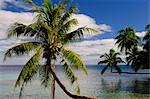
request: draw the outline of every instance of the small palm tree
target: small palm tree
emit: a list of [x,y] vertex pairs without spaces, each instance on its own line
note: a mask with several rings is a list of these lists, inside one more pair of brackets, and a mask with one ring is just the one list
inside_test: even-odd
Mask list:
[[106,65],[101,72],[102,75],[106,70],[109,66],[111,69],[111,73],[112,71],[112,67],[116,67],[115,68],[120,75],[121,71],[121,70],[118,66],[119,63],[123,63],[124,61],[117,55],[120,55],[120,53],[116,53],[114,49],[110,49],[109,53],[105,53],[105,54],[100,56],[100,58],[103,58],[104,60],[99,61],[98,64],[106,64]]
[[124,51],[125,52],[129,51],[135,47],[137,47],[139,38],[140,37],[136,36],[135,31],[133,28],[129,27],[124,29],[123,29],[118,32],[118,36],[114,39],[117,39],[116,44],[118,44],[118,48],[120,48],[120,51],[123,52]]
[[[72,66],[79,70],[80,69],[82,69],[86,75],[88,74],[87,69],[85,65],[79,55],[73,51],[68,48],[67,49],[67,44],[73,42],[78,39],[80,39],[83,37],[83,33],[89,33],[98,32],[94,29],[85,27],[81,27],[73,31],[70,31],[72,27],[77,25],[78,21],[75,19],[70,19],[71,15],[77,12],[77,7],[72,5],[69,9],[67,6],[70,0],[66,0],[56,5],[54,5],[48,0],[44,0],[44,1],[41,7],[39,7],[31,0],[27,0],[32,6],[37,15],[35,19],[37,20],[31,24],[27,25],[26,25],[19,23],[14,23],[8,30],[8,37],[12,37],[13,36],[17,37],[24,36],[31,38],[35,38],[35,41],[27,42],[18,45],[11,48],[6,51],[4,60],[6,60],[8,57],[19,56],[23,55],[28,54],[32,51],[33,55],[29,60],[24,66],[20,73],[16,82],[15,87],[21,87],[20,94],[19,96],[21,97],[23,89],[28,83],[29,82],[33,80],[34,76],[38,73],[41,81],[41,84],[46,88],[48,88],[51,84],[52,88],[52,99],[54,99],[55,93],[55,80],[58,84],[67,95],[73,98],[78,99],[94,99],[94,98],[83,96],[78,95],[80,91],[79,89],[79,85],[77,83],[77,89],[78,94],[73,94],[67,90],[67,89],[64,85],[60,80],[55,72],[55,62],[59,59],[60,59],[66,75],[70,82],[72,83],[77,82],[77,78],[75,74],[72,69]],[[44,66],[40,66],[40,62],[43,58],[45,62]]]

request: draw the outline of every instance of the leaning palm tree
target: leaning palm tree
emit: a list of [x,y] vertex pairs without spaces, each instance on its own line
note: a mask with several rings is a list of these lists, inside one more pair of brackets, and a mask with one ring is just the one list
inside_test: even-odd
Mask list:
[[124,61],[117,55],[120,55],[120,53],[116,53],[114,49],[110,49],[109,53],[105,53],[105,54],[100,56],[100,58],[103,58],[104,60],[99,61],[98,64],[106,64],[106,66],[102,69],[101,74],[103,74],[109,66],[111,69],[111,73],[112,71],[112,67],[116,67],[115,68],[120,75],[121,71],[121,70],[118,66],[119,63],[123,63]]
[[[71,83],[77,82],[77,78],[74,72],[73,71],[72,66],[79,70],[80,69],[82,69],[87,76],[88,73],[87,68],[78,54],[68,48],[67,49],[67,44],[73,42],[78,39],[82,38],[84,32],[89,33],[94,33],[98,31],[96,30],[91,28],[85,27],[81,27],[75,30],[71,31],[72,27],[78,25],[78,21],[77,20],[73,18],[73,19],[70,18],[73,14],[77,12],[77,7],[72,5],[69,9],[67,6],[69,2],[69,0],[65,0],[64,2],[60,2],[59,4],[55,5],[48,0],[44,0],[43,4],[39,7],[31,0],[27,0],[32,6],[37,16],[34,18],[36,19],[32,24],[26,25],[25,25],[21,23],[14,23],[8,30],[8,38],[11,37],[20,37],[25,36],[36,40],[33,41],[25,42],[11,48],[6,51],[4,60],[5,60],[10,57],[24,55],[32,53],[34,54],[24,66],[20,73],[16,82],[15,87],[21,87],[19,97],[21,97],[23,89],[29,83],[27,82],[31,82],[36,74],[39,74],[40,80],[42,85],[46,88],[48,88],[51,84],[52,88],[51,94],[52,98],[53,99],[54,99],[55,93],[55,81],[56,81],[63,91],[69,96],[76,99],[94,99],[94,97],[79,96],[79,91],[80,93],[78,82],[77,85],[77,89],[78,94],[74,94],[68,91],[66,87],[64,85],[60,80],[55,72],[55,63],[58,59],[61,60],[61,63],[64,69],[65,73],[67,77]],[[45,64],[41,67],[40,62],[44,59]]]
[[135,30],[133,28],[129,27],[124,29],[123,29],[118,32],[118,36],[114,39],[117,39],[116,44],[118,44],[118,49],[119,47],[121,52],[125,52],[129,51],[135,47],[137,47],[139,38],[135,33]]

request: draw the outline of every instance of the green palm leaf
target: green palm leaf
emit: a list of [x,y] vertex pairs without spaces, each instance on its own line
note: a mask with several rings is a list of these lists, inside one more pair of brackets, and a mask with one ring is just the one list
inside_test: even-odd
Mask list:
[[[66,23],[59,27],[60,28],[58,32],[60,36],[61,34],[64,34],[67,33],[68,31],[70,31],[71,27],[75,26],[76,25],[78,24],[78,21],[76,19],[72,19],[66,22]],[[61,34],[60,33],[61,33]]]
[[88,73],[87,68],[86,67],[79,55],[72,51],[66,48],[63,48],[62,53],[64,58],[72,65],[76,68],[78,69],[82,69],[87,76]]
[[67,21],[68,21],[72,15],[73,14],[76,12],[77,12],[77,7],[75,6],[73,6],[68,9],[67,10],[63,15],[61,18],[60,23],[59,21],[59,25],[65,24],[63,23]]
[[[9,27],[7,33],[8,31],[8,38],[12,37],[13,36],[19,37],[19,36],[24,34],[25,32],[26,30],[27,32],[26,28],[27,26],[23,24],[19,23],[15,23],[13,24]],[[28,28],[28,30],[32,30],[30,29]]]
[[37,72],[40,66],[40,62],[42,51],[43,50],[39,49],[24,66],[20,73],[16,82],[15,87],[20,86],[21,86],[20,94],[19,97],[21,97],[24,86],[26,84],[33,79],[33,78]]
[[69,82],[70,80],[73,85],[74,81],[76,81],[77,79],[77,78],[72,69],[68,62],[64,59],[62,60],[63,64],[64,71],[66,75],[69,80]]
[[77,39],[79,39],[83,38],[84,33],[97,33],[98,31],[94,29],[90,28],[82,27],[80,28],[78,28],[78,29],[71,32],[67,34],[66,34],[64,38],[65,42],[71,42]]
[[48,65],[47,64],[43,66],[42,65],[39,71],[39,76],[41,81],[41,85],[42,85],[46,88],[50,86],[51,85],[52,75]]
[[41,44],[38,42],[25,42],[27,43],[23,43],[14,47],[11,48],[6,51],[4,59],[5,60],[9,57],[11,57],[15,55],[18,56],[26,54],[30,54],[28,53],[34,50],[35,50],[40,47]]
[[108,60],[101,60],[103,61],[99,61],[98,64],[103,64],[108,63]]

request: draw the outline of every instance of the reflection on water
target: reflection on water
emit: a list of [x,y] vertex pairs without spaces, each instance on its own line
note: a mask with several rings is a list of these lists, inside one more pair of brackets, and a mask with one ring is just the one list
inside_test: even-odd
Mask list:
[[100,90],[103,92],[107,92],[109,93],[114,92],[112,93],[125,92],[135,93],[146,94],[150,94],[150,81],[149,79],[145,79],[144,81],[136,79],[131,81],[132,82],[128,81],[128,83],[126,80],[126,83],[123,83],[124,80],[119,79],[117,80],[109,81],[111,80],[105,80],[103,77],[101,80],[101,84],[102,88]]
[[[135,75],[129,74],[122,74],[120,75],[116,74],[112,74],[108,72],[107,72],[103,75],[100,74],[100,68],[96,67],[88,67],[89,72],[89,76],[87,77],[86,78],[83,74],[83,72],[78,72],[75,70],[74,69],[75,72],[78,76],[78,80],[80,84],[81,89],[81,93],[82,95],[93,96],[97,96],[101,99],[148,99],[150,98],[150,90],[149,92],[150,86],[149,87],[150,83],[149,75],[145,75],[133,74]],[[13,66],[15,67],[0,67],[0,99],[17,99],[19,91],[14,90],[14,84],[21,69],[21,67],[17,67]],[[24,98],[22,99],[49,99],[49,89],[46,90],[40,86],[40,82],[37,80],[36,79],[33,83],[26,87],[24,93]],[[59,76],[59,77],[62,81],[67,87],[67,88],[73,92],[74,92],[74,87],[73,87],[67,82],[67,78],[66,80],[62,70],[59,68],[57,72]],[[57,84],[56,93],[56,99],[71,99],[66,95],[65,95],[63,91],[60,89],[58,85]]]
[[150,79],[148,79],[144,81],[137,80],[133,81],[133,88],[132,92],[135,93],[149,94],[150,94]]
[[110,82],[106,80],[105,81],[102,77],[101,82],[102,89],[100,89],[104,92],[117,92],[115,93],[120,92],[121,86],[121,80],[120,79],[117,81]]
[[149,79],[145,79],[143,80],[137,79],[130,81],[126,79],[127,80],[123,79],[115,79],[111,80],[109,79],[101,78],[101,81],[99,86],[100,86],[98,90],[97,89],[99,99],[150,99],[150,83]]

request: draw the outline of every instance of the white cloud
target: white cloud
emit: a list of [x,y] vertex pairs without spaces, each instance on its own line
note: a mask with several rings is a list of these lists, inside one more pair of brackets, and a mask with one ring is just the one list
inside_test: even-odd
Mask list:
[[114,48],[116,51],[117,49],[115,46],[115,40],[113,39],[103,39],[101,40],[94,40],[88,41],[88,40],[76,43],[69,45],[69,49],[70,48],[78,53],[83,56],[91,56],[104,54],[104,53],[109,51],[110,48]]
[[17,7],[25,9],[29,9],[30,8],[26,6],[28,5],[24,5],[26,4],[22,1],[24,0],[0,0],[0,9],[4,9],[8,7],[8,4],[6,3],[9,3]]
[[146,31],[141,31],[143,32],[136,32],[136,35],[140,37],[144,37],[146,33]]
[[101,40],[94,40],[88,41],[88,40],[76,43],[74,43],[70,45],[69,44],[69,48],[73,50],[82,56],[82,57],[86,64],[97,64],[98,60],[100,60],[99,56],[100,58],[100,54],[101,55],[107,52],[110,52],[108,51],[112,48],[116,50],[118,53],[119,51],[117,47],[116,45],[115,47],[115,39],[103,39]]
[[98,27],[99,30],[108,32],[112,32],[112,27],[106,24],[100,24]]
[[98,25],[94,19],[89,16],[88,16],[84,14],[75,14],[71,17],[74,18],[76,18],[77,19],[79,23],[77,27],[73,29],[76,29],[80,27],[84,27],[84,26],[92,28],[99,30],[99,34],[101,34],[105,32],[111,32],[112,30],[111,26],[104,24],[100,24]]
[[25,12],[27,13],[21,13],[8,11],[0,10],[0,36],[1,34],[0,39],[3,38],[7,37],[6,36],[6,32],[8,28],[12,23],[17,22],[18,22],[26,24],[30,24],[32,22],[33,18],[33,14],[31,13]]
[[[4,56],[2,54],[9,48],[16,45],[17,44],[23,42],[21,39],[17,39],[13,38],[11,39],[6,39],[6,32],[10,24],[15,23],[13,22],[18,22],[26,24],[29,24],[33,22],[33,14],[28,12],[21,13],[8,11],[2,10],[0,10],[0,56]],[[114,47],[114,40],[112,39],[106,39],[104,40],[97,40],[91,41],[93,40],[88,41],[88,40],[78,43],[69,46],[69,47],[77,52],[82,55],[85,60],[89,60],[88,59],[92,61],[93,60],[94,62],[95,58],[94,56],[101,54],[108,51],[109,49]],[[107,25],[103,24],[97,25],[95,20],[92,18],[86,15],[82,14],[77,14],[72,16],[74,17],[72,18],[77,18],[79,22],[79,24],[76,28],[83,26],[85,26],[98,29],[100,30],[100,34],[101,33],[106,31],[107,32],[111,31],[111,27]],[[24,63],[24,59],[26,60],[27,58],[20,58],[19,61],[20,63],[16,62],[15,64],[19,64]],[[3,57],[0,57],[0,62],[2,62],[2,61]],[[9,61],[4,64],[8,64],[13,61]],[[87,56],[86,58],[84,57]],[[22,61],[20,60],[23,59]],[[92,60],[91,58],[92,56]],[[13,60],[14,62],[14,59]]]

